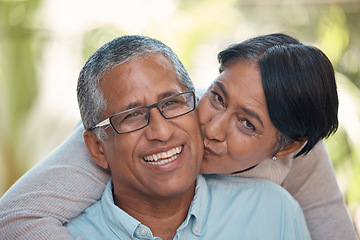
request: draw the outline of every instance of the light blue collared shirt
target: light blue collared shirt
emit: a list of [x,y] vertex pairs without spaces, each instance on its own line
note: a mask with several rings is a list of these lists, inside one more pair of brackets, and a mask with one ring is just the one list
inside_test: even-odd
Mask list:
[[[273,183],[263,179],[231,177],[212,175],[198,175],[195,196],[191,204],[187,217],[177,230],[174,240],[180,239],[189,240],[202,239],[206,240],[241,239],[272,239],[276,240],[311,239],[302,210],[299,205],[285,189]],[[112,192],[112,183],[110,179],[101,199],[93,205],[88,208],[80,215],[69,222],[66,226],[74,238],[81,237],[85,239],[116,239],[127,240],[144,239],[160,240],[161,238],[153,236],[151,230],[119,208],[114,204]]]

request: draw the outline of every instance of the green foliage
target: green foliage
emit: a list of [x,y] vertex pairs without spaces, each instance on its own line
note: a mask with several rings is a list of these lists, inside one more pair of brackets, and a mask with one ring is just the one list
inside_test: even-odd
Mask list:
[[8,125],[13,133],[17,131],[19,124],[21,124],[24,118],[29,111],[35,100],[38,93],[36,67],[39,51],[34,50],[34,41],[38,40],[36,37],[38,33],[32,24],[34,24],[34,15],[41,0],[23,1],[7,1],[0,1],[0,14],[1,48],[1,52],[4,59],[1,66],[2,77],[1,81],[3,86],[1,94],[6,97],[5,101],[8,107],[6,116],[9,118]]
[[[37,0],[20,1],[0,0],[0,37],[1,35],[0,50],[1,57],[0,64],[0,83],[1,107],[0,111],[1,121],[0,129],[2,137],[0,144],[0,160],[5,167],[4,174],[10,175],[4,180],[8,181],[8,185],[14,182],[26,169],[21,169],[21,161],[18,157],[18,152],[17,148],[21,134],[22,127],[38,95],[38,85],[36,68],[41,54],[41,49],[39,46],[39,33],[36,27],[36,11],[41,1]],[[9,174],[9,172],[18,174]]]
[[343,74],[337,73],[336,76],[340,103],[339,110],[339,116],[340,126],[338,131],[326,141],[326,145],[336,170],[337,176],[343,181],[339,184],[342,185],[345,196],[348,204],[359,203],[360,201],[360,193],[359,188],[360,180],[359,176],[360,166],[360,134],[359,136],[360,128],[360,91],[348,77]]
[[331,5],[323,11],[320,17],[317,30],[318,42],[320,44],[320,48],[326,53],[331,62],[335,65],[339,62],[341,56],[349,46],[349,32],[346,21],[346,15],[344,11],[340,6],[336,5]]

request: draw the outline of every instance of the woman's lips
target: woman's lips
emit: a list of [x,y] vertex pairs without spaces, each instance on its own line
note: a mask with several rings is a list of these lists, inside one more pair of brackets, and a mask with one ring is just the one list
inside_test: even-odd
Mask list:
[[204,154],[209,155],[217,155],[211,148],[204,146]]

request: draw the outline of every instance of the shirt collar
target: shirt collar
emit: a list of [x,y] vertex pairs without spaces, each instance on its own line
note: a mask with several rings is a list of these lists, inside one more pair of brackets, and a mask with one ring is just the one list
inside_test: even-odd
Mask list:
[[[149,235],[147,236],[153,236],[149,228],[143,225],[137,220],[118,207],[114,204],[113,195],[113,186],[111,178],[108,182],[101,200],[105,218],[107,224],[114,233],[121,239],[125,238],[126,239],[130,236],[133,238],[138,237],[139,229],[146,229]],[[206,182],[205,178],[200,174],[199,174],[196,181],[195,195],[191,204],[189,210],[188,214],[185,220],[180,226],[177,231],[178,232],[187,227],[191,224],[192,233],[200,237],[204,228],[205,219],[207,218],[209,205],[209,191]]]
[[205,222],[209,211],[209,190],[205,179],[200,173],[197,178],[196,186],[195,191],[195,195],[191,204],[189,210],[187,217],[183,223],[180,226],[178,230],[179,231],[184,228],[190,223],[193,234],[194,234],[200,237],[203,231]]
[[114,234],[118,235],[119,239],[127,239],[130,237],[135,238],[136,231],[141,224],[140,222],[118,207],[114,204],[113,193],[113,184],[111,178],[106,187],[102,197],[102,205],[104,213],[105,220],[110,229],[114,232]]

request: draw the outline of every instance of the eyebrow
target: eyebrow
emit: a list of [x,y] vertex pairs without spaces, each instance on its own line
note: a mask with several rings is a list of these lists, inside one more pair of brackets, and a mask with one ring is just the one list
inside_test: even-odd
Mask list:
[[[259,115],[255,112],[247,108],[242,106],[238,106],[237,109],[243,112],[244,112],[254,118],[257,119],[262,126],[263,128],[264,126],[264,125]],[[228,98],[228,94],[226,90],[224,85],[220,82],[216,81],[218,82],[213,83],[218,86],[224,95],[227,100]]]
[[176,91],[169,91],[165,92],[159,95],[158,97],[158,101],[160,101],[165,98],[181,93],[182,92]]
[[214,84],[218,86],[223,94],[224,94],[225,98],[228,99],[228,94],[226,90],[224,85],[220,82],[216,81]]

